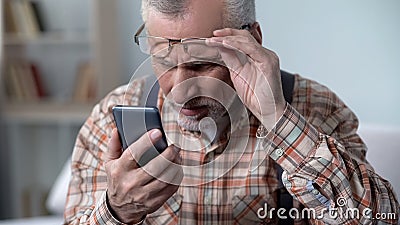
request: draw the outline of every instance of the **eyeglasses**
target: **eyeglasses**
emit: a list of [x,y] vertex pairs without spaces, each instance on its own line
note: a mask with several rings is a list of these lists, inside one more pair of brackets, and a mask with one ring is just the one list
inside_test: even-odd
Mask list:
[[[150,55],[157,58],[164,58],[168,57],[172,50],[173,46],[179,44],[183,46],[184,52],[192,58],[202,60],[215,60],[221,57],[217,48],[206,45],[206,38],[194,38],[174,39],[152,36],[145,36],[140,34],[145,30],[145,24],[142,24],[137,31],[134,36],[134,41],[139,47],[142,52]],[[252,27],[249,23],[239,28],[248,30]]]

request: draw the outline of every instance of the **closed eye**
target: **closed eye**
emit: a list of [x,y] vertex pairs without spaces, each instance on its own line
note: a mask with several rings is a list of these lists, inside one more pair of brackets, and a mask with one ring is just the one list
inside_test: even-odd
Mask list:
[[186,63],[185,66],[188,69],[195,71],[202,71],[214,68],[215,66],[219,66],[214,63],[207,62],[201,61],[191,61],[193,62]]

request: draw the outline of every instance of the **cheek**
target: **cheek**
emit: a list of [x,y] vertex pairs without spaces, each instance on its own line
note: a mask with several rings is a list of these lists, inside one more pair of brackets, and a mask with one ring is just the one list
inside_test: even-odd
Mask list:
[[157,73],[158,84],[159,82],[160,87],[165,95],[169,95],[168,94],[172,89],[174,85],[173,79],[173,72],[169,71],[167,72],[161,74],[163,75],[158,75]]

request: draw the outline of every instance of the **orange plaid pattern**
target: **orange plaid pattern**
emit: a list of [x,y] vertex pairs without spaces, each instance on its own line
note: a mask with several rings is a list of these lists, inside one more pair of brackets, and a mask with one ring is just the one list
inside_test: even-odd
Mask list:
[[[253,115],[241,116],[238,122],[232,125],[234,132],[226,135],[226,139],[210,143],[201,136],[189,133],[182,133],[165,104],[162,110],[162,121],[167,136],[178,139],[185,135],[191,136],[199,147],[199,151],[181,151],[183,161],[182,165],[201,166],[199,169],[186,171],[183,183],[196,185],[182,185],[178,190],[160,209],[146,217],[144,224],[277,224],[278,220],[277,215],[261,218],[258,211],[267,205],[271,208],[277,208],[278,177],[274,166],[277,162],[284,170],[282,179],[286,188],[293,197],[293,204],[296,209],[313,208],[319,218],[295,218],[295,224],[323,224],[328,223],[351,224],[367,224],[375,220],[362,216],[356,218],[330,217],[326,210],[338,207],[339,200],[344,200],[346,204],[340,205],[342,210],[354,208],[361,212],[366,209],[371,209],[372,216],[378,213],[392,213],[395,217],[380,220],[388,224],[398,224],[399,205],[391,185],[385,180],[376,174],[365,158],[367,148],[357,134],[358,121],[354,114],[335,94],[325,87],[315,82],[296,75],[292,103],[287,105],[284,114],[277,123],[274,129],[263,138],[257,138],[256,133],[262,125]],[[139,105],[145,80],[141,79],[113,91],[94,107],[93,112],[81,129],[77,138],[72,158],[72,175],[65,210],[65,224],[123,224],[115,219],[108,210],[106,200],[107,178],[103,165],[109,133],[115,127],[111,108],[116,104]],[[163,96],[159,94],[159,109],[163,101]],[[247,126],[242,123],[244,119],[248,120]],[[257,166],[253,168],[253,162],[257,162]]]

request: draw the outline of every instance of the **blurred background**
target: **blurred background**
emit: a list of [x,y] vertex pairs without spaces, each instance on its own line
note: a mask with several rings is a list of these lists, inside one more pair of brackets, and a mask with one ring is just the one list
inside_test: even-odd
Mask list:
[[[140,0],[67,0],[3,0],[1,6],[1,53],[0,163],[0,219],[42,216],[52,213],[46,206],[47,196],[63,166],[71,154],[77,132],[95,103],[113,88],[128,82],[133,72],[146,57],[133,43],[132,36],[141,24]],[[351,1],[339,0],[334,1],[304,0],[300,1],[286,0],[274,1],[256,0],[258,21],[261,25],[265,46],[277,52],[283,69],[318,81],[335,91],[359,117],[363,137],[372,141],[368,158],[380,174],[387,178],[399,191],[400,181],[396,173],[400,168],[397,158],[399,150],[395,141],[400,133],[399,101],[400,95],[399,87],[400,83],[399,69],[400,57],[400,0],[355,0]],[[389,144],[385,148],[380,143]]]

